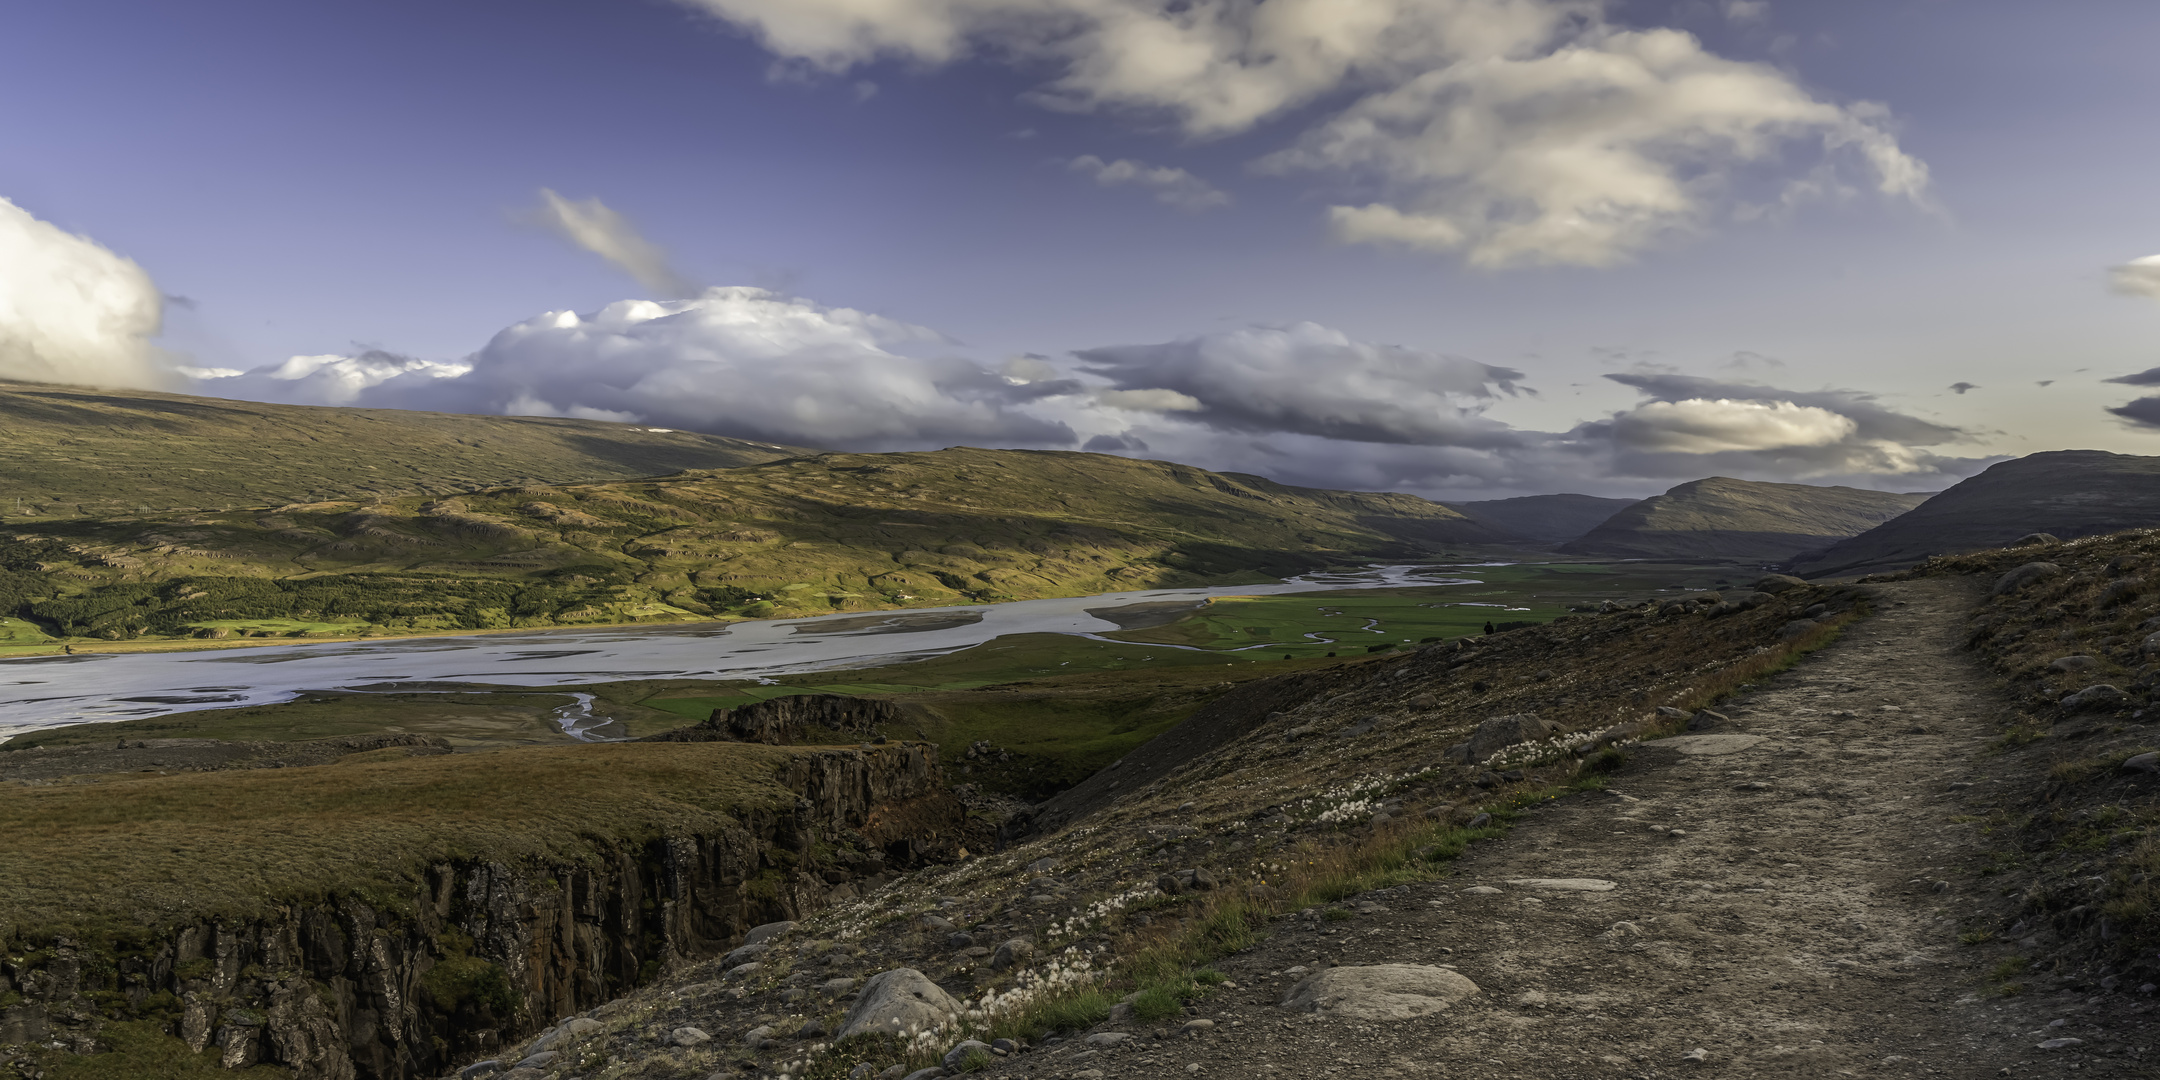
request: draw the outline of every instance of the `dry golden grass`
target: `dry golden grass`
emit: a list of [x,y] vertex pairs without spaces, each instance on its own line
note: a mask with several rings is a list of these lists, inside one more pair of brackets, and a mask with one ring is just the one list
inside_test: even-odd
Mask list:
[[0,785],[0,938],[64,925],[78,932],[162,926],[205,915],[236,916],[335,892],[354,892],[394,906],[411,894],[411,883],[432,862],[471,858],[581,862],[603,844],[716,828],[741,809],[791,804],[795,796],[773,780],[776,765],[803,749],[720,743],[712,744],[607,744],[532,748],[292,769],[147,776],[120,782],[37,787]]

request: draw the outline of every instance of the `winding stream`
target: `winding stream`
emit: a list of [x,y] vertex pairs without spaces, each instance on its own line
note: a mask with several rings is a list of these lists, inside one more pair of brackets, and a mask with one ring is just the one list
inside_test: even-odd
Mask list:
[[[122,720],[181,711],[283,702],[307,691],[382,691],[459,684],[550,687],[629,679],[744,679],[863,667],[942,655],[1010,634],[1059,633],[1092,636],[1120,629],[1118,624],[1088,613],[1135,604],[1346,589],[1475,584],[1477,579],[1453,576],[1460,568],[1411,565],[1305,575],[1274,584],[1150,591],[771,621],[565,628],[445,637],[414,637],[177,652],[84,654],[0,660],[0,740],[24,731],[75,723]],[[574,739],[593,721],[590,695],[574,695],[582,700],[559,711],[556,720]]]

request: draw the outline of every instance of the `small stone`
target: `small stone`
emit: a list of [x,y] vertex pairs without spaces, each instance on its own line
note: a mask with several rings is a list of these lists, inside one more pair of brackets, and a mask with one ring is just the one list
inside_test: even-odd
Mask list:
[[1385,964],[1364,966],[1331,967],[1297,983],[1281,1003],[1285,1009],[1357,1020],[1390,1021],[1431,1015],[1479,992],[1477,985],[1451,969],[1427,965]]
[[673,1030],[670,1035],[670,1044],[679,1047],[693,1047],[710,1041],[711,1037],[708,1033],[694,1026],[683,1026]]
[[1186,1066],[1186,1072],[1190,1075],[1198,1075],[1203,1069],[1202,1065],[1198,1063],[1191,1063]]
[[720,961],[720,966],[724,969],[734,968],[752,962],[760,961],[761,957],[773,947],[765,942],[741,946],[730,952]]
[[2101,662],[2094,656],[2080,654],[2061,657],[2048,664],[2048,670],[2060,673],[2068,673],[2086,670],[2100,666]]
[[1474,829],[1486,827],[1491,824],[1492,818],[1490,814],[1481,812],[1471,817],[1465,825],[1465,829]]
[[990,967],[995,971],[1003,971],[1018,965],[1023,965],[1033,958],[1035,951],[1034,943],[1027,939],[1015,938],[1002,943],[996,949],[990,960]]
[[1019,1046],[1014,1040],[1007,1038],[998,1038],[991,1041],[991,1048],[998,1053],[1007,1054],[1015,1053],[1019,1050]]
[[2036,1049],[2047,1050],[2063,1049],[2083,1045],[2084,1040],[2073,1037],[2061,1037],[2046,1040],[2036,1045]]
[[1215,1021],[1208,1019],[1196,1019],[1187,1022],[1182,1026],[1181,1031],[1187,1034],[1201,1034],[1212,1030],[1216,1025]]
[[829,1032],[823,1019],[811,1018],[795,1031],[793,1037],[799,1040],[810,1040],[824,1038]]
[[851,1069],[848,1075],[849,1080],[871,1080],[878,1075],[879,1071],[876,1066],[868,1062],[860,1062]]
[[458,1075],[459,1080],[482,1080],[482,1078],[491,1077],[505,1069],[504,1063],[499,1060],[491,1059],[470,1064],[459,1070]]
[[1684,830],[1676,828],[1667,830],[1666,835],[1673,838],[1684,838],[1687,834]]
[[959,1069],[971,1054],[980,1053],[987,1057],[991,1051],[989,1044],[972,1039],[957,1044],[945,1054],[942,1060],[943,1067],[948,1070]]
[[947,1071],[937,1065],[906,1074],[903,1080],[936,1080],[947,1075]]
[[521,1069],[544,1069],[551,1065],[561,1057],[561,1053],[550,1050],[531,1055],[517,1063],[516,1068]]
[[1616,888],[1616,884],[1610,880],[1587,878],[1527,878],[1508,880],[1507,884],[1518,887],[1543,889],[1559,891],[1608,892]]
[[955,924],[950,920],[933,914],[924,914],[918,917],[918,921],[924,928],[935,932],[948,933],[955,931]]
[[1133,1006],[1125,1002],[1120,1002],[1112,1005],[1106,1021],[1113,1024],[1121,1024],[1129,1021],[1133,1014]]
[[1163,894],[1174,896],[1183,891],[1183,886],[1174,875],[1168,873],[1159,876],[1156,882],[1156,886]]
[[1471,887],[1461,890],[1463,895],[1474,896],[1486,896],[1501,895],[1503,890],[1495,887],[1482,885]]
[[1681,1060],[1686,1062],[1697,1063],[1707,1062],[1709,1054],[1706,1048],[1695,1048],[1681,1054]]
[[755,1049],[762,1047],[770,1041],[774,1031],[773,1027],[769,1025],[761,1025],[748,1030],[743,1037],[743,1043],[750,1048]]
[[948,948],[957,949],[964,949],[974,945],[976,941],[972,935],[964,932],[955,932],[947,936],[946,943]]
[[830,995],[837,995],[845,993],[854,988],[857,980],[852,977],[840,977],[823,982],[817,987],[820,992]]
[[1110,1031],[1091,1034],[1084,1038],[1083,1043],[1088,1046],[1100,1048],[1107,1048],[1117,1046],[1132,1038],[1131,1033]]

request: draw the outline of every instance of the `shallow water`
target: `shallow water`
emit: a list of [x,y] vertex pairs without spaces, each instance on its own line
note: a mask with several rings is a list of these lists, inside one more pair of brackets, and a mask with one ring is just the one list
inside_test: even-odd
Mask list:
[[1376,566],[1357,571],[1306,575],[1270,585],[1143,591],[880,613],[847,613],[792,620],[553,629],[446,637],[417,637],[179,652],[66,655],[0,660],[0,738],[39,728],[289,700],[305,691],[404,689],[385,684],[481,684],[546,687],[631,679],[743,679],[856,668],[941,655],[1011,634],[1060,633],[1089,636],[1119,629],[1087,612],[1127,604],[1364,588],[1476,584],[1476,579],[1448,575],[1458,567]]

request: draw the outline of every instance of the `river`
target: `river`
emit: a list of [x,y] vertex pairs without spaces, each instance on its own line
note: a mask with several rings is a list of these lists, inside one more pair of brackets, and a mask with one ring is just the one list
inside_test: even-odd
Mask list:
[[1001,603],[765,621],[565,628],[440,637],[410,637],[190,651],[84,654],[0,660],[0,742],[21,732],[68,724],[122,720],[175,712],[287,701],[306,691],[364,691],[414,683],[549,687],[635,679],[747,679],[863,667],[942,655],[1010,634],[1061,633],[1089,636],[1118,629],[1118,624],[1088,613],[1130,605],[1347,589],[1475,584],[1477,579],[1452,576],[1465,568],[1411,565],[1311,574],[1274,584],[1128,592]]

